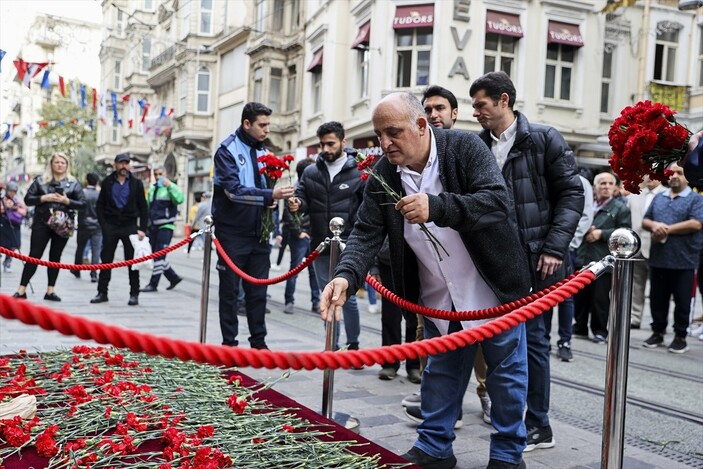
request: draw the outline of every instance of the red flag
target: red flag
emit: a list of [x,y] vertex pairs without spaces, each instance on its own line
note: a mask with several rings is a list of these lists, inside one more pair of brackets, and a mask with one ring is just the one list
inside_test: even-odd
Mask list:
[[150,106],[151,105],[147,102],[144,106],[144,110],[141,119],[141,123],[145,123],[144,122]]
[[94,87],[92,90],[92,107],[93,111],[95,111],[97,106],[97,91]]
[[59,86],[62,97],[64,97],[66,96],[65,91],[65,87],[64,78],[61,76],[59,76]]
[[40,73],[42,69],[46,67],[49,63],[34,63],[24,62],[23,59],[18,59],[13,62],[17,70],[17,77],[23,84],[29,88],[31,88],[31,82],[30,80]]
[[167,115],[168,117],[172,116],[174,112],[174,108],[170,108]]
[[122,101],[125,102],[129,101],[130,97],[130,96],[131,95],[127,94],[122,97]]

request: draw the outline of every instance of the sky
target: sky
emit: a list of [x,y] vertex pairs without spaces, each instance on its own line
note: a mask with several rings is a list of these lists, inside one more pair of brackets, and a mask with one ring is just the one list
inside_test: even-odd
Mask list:
[[[29,28],[37,14],[45,13],[99,24],[102,24],[102,8],[99,1],[93,0],[0,0],[0,48],[7,53],[0,64],[1,69],[0,78],[0,99],[0,119],[4,118],[7,112],[7,96],[8,88],[7,83],[13,79],[16,73],[13,63],[21,50]],[[99,70],[81,70],[81,60],[80,53],[75,53],[75,63],[61,63],[63,75],[68,69],[73,72],[71,78],[76,78],[93,86],[99,85]],[[99,50],[99,45],[93,44],[91,48]],[[26,61],[31,61],[31,57],[25,57]]]

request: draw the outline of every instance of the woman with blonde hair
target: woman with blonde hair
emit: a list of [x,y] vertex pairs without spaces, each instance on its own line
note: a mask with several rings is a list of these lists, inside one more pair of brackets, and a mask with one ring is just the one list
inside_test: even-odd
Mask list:
[[[27,206],[36,206],[34,213],[30,243],[29,257],[41,258],[50,241],[49,261],[60,262],[61,255],[72,232],[72,222],[76,211],[84,208],[85,204],[82,186],[70,173],[70,163],[68,158],[65,154],[58,152],[52,155],[47,165],[44,175],[36,178],[30,186],[24,199]],[[37,265],[30,263],[25,263],[19,287],[13,297],[27,299],[26,287],[36,271]],[[60,297],[55,293],[54,289],[59,271],[53,268],[48,268],[48,285],[44,299],[51,301],[61,301]]]

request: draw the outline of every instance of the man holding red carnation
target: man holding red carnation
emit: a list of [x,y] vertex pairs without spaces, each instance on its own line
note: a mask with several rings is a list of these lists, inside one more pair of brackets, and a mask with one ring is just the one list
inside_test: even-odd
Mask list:
[[[269,132],[271,109],[256,101],[245,104],[242,114],[240,127],[220,144],[214,156],[214,193],[212,205],[212,213],[216,234],[223,248],[235,264],[252,276],[258,278],[267,278],[269,273],[271,248],[267,238],[262,242],[263,220],[265,211],[281,199],[292,197],[294,189],[291,185],[269,188],[262,170],[264,165],[258,159],[267,153],[264,143]],[[236,309],[241,278],[233,272],[220,256],[217,265],[219,276],[219,311],[223,345],[237,346],[238,324]],[[267,349],[265,317],[267,286],[241,282],[246,295],[246,312],[250,335],[249,340],[251,348]]]

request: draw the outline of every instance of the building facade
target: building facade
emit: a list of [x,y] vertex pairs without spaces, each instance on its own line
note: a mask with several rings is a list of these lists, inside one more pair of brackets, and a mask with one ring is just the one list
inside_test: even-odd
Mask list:
[[473,116],[468,90],[474,79],[487,72],[501,69],[510,75],[518,89],[516,107],[532,121],[552,125],[560,131],[575,152],[579,165],[606,168],[609,152],[607,130],[622,108],[643,99],[655,99],[677,108],[679,120],[695,131],[703,120],[703,11],[679,11],[674,0],[642,0],[608,14],[601,13],[605,1],[567,0],[307,0],[105,0],[103,6],[105,25],[100,57],[104,87],[149,101],[153,109],[172,109],[167,118],[171,132],[144,136],[144,126],[106,125],[98,136],[99,159],[109,160],[119,151],[129,151],[139,166],[163,164],[192,201],[194,194],[211,188],[211,157],[218,143],[239,126],[242,107],[249,101],[259,101],[274,109],[268,146],[277,153],[294,153],[299,157],[317,153],[316,127],[334,119],[344,124],[350,146],[379,153],[371,122],[372,108],[384,96],[399,89],[420,96],[428,85],[437,84],[452,90],[459,100],[458,129],[481,130]]

